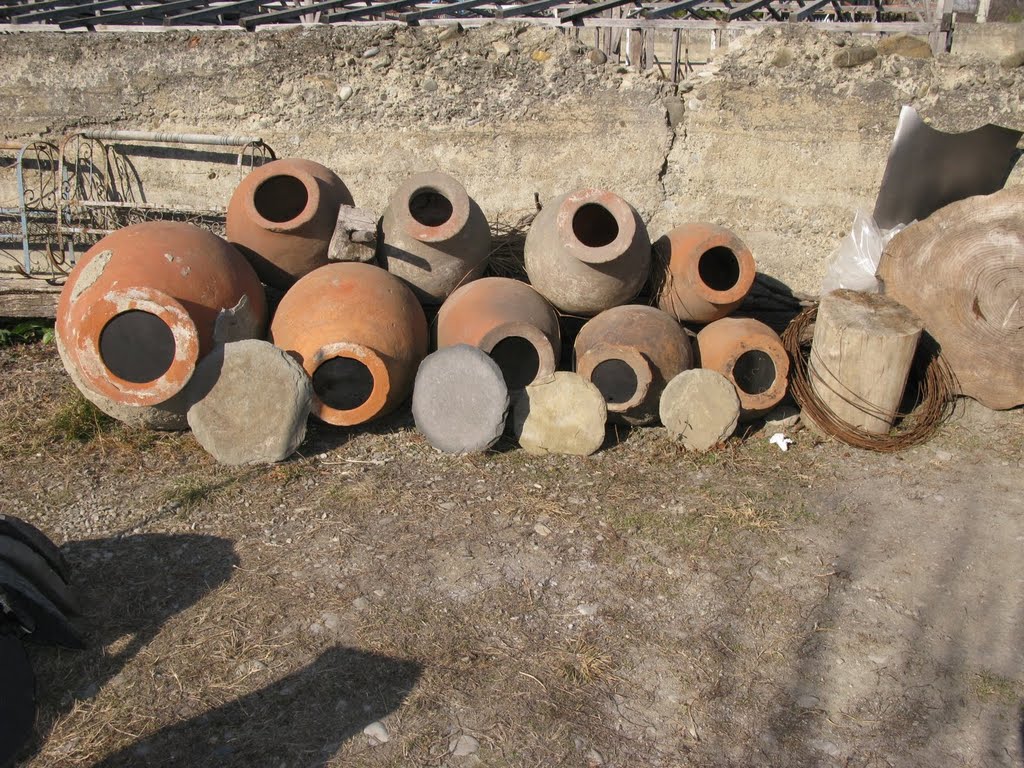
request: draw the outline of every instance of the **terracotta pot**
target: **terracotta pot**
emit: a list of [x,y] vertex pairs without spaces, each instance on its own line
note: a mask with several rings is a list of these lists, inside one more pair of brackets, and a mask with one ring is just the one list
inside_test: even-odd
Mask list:
[[280,159],[263,165],[249,173],[233,192],[226,215],[226,238],[249,259],[263,283],[285,290],[302,276],[328,263],[328,248],[335,228],[340,205],[354,205],[350,191],[335,173],[319,163],[302,159]]
[[459,286],[483,275],[490,252],[490,230],[483,212],[458,181],[442,172],[418,173],[405,181],[392,198],[382,218],[379,253],[381,264],[411,287],[419,300],[425,304],[440,304]]
[[358,263],[334,263],[316,270],[298,281],[284,296],[271,323],[271,341],[297,359],[312,378],[314,391],[313,414],[327,423],[343,426],[360,424],[389,413],[410,395],[417,367],[428,351],[428,331],[424,312],[411,290],[400,280],[377,266]]
[[697,336],[701,367],[717,371],[728,378],[736,387],[741,406],[741,420],[748,420],[765,413],[782,400],[788,388],[789,358],[778,335],[766,325],[756,320],[747,318],[725,318],[707,325]]
[[554,373],[561,350],[561,339],[557,314],[546,300],[526,283],[508,278],[488,277],[466,284],[455,291],[441,307],[437,321],[437,348],[466,344],[477,347],[491,356],[500,367],[509,390],[520,389],[536,381],[546,380]]
[[580,331],[574,345],[576,371],[600,390],[607,404],[609,420],[636,425],[645,425],[657,421],[661,394],[668,382],[679,373],[692,367],[693,355],[690,340],[678,322],[662,311],[649,306],[627,305],[606,310],[586,323]]
[[638,293],[648,277],[651,259],[651,246],[646,229],[638,213],[625,201],[613,192],[597,189],[585,189],[558,197],[546,204],[532,223],[525,242],[525,265],[531,284],[557,308],[566,313],[589,316],[629,301]]
[[757,271],[751,251],[732,231],[716,225],[704,223],[692,223],[677,227],[658,240],[654,247],[661,263],[655,269],[661,269],[661,286],[657,300],[658,306],[680,321],[706,324],[722,318],[738,308],[752,287]]
[[[192,375],[195,365],[213,346],[216,329],[233,325],[231,338],[262,337],[266,323],[266,303],[263,289],[251,267],[233,247],[212,233],[184,223],[152,222],[129,226],[103,238],[81,258],[67,280],[58,304],[55,327],[59,350],[67,370],[83,394],[116,418],[134,422],[132,409],[176,402]],[[139,417],[138,421],[166,428],[183,428],[185,406]]]

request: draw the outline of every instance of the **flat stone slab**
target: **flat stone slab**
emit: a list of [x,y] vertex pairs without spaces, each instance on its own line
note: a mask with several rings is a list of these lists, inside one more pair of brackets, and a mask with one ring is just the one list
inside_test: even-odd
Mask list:
[[416,426],[434,448],[449,453],[474,453],[489,450],[504,432],[509,404],[509,394],[501,369],[490,356],[476,347],[460,344],[438,350],[426,357],[420,365],[415,380],[412,402],[412,410]]
[[250,339],[216,346],[198,365],[187,388],[190,404],[186,418],[198,442],[221,463],[233,465],[278,462],[290,456],[303,441],[313,396],[312,382],[302,367],[284,351],[265,341]]
[[672,436],[682,443],[686,449],[694,451],[706,451],[731,436],[735,430],[740,416],[740,401],[734,386],[726,377],[713,370],[705,369],[691,369],[678,374],[668,384],[662,394],[659,406],[661,420]]
[[556,372],[552,378],[544,382],[533,384],[514,394],[512,406],[512,431],[521,447],[528,452],[538,454],[553,453],[577,455],[589,455],[597,451],[604,442],[607,417],[607,407],[604,397],[596,386],[577,374],[569,372]]

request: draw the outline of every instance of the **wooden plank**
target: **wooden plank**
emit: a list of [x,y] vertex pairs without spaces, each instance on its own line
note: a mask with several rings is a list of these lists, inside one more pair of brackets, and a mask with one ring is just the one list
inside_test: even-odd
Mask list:
[[416,25],[420,20],[446,15],[455,12],[463,11],[487,4],[493,0],[461,0],[461,2],[439,5],[419,11],[402,14],[400,19],[408,24]]
[[234,2],[229,2],[172,15],[164,19],[164,25],[178,25],[185,24],[238,11],[246,10],[255,6],[272,5],[265,0],[238,0]]
[[820,11],[820,9],[829,4],[832,0],[812,0],[809,4],[800,9],[796,14],[791,14],[790,18],[798,21],[802,21]]
[[53,285],[41,279],[21,277],[7,277],[0,275],[0,317],[11,318],[55,318],[56,308],[62,287]]
[[706,0],[684,0],[681,2],[676,2],[647,11],[643,14],[644,18],[651,19],[663,18],[675,13],[683,11],[691,13]]
[[672,75],[671,80],[675,83],[679,82],[679,67],[681,35],[681,31],[677,29],[672,31],[672,45],[671,68]]
[[382,15],[389,11],[397,10],[416,4],[422,0],[390,0],[387,2],[383,2],[361,7],[354,8],[328,14],[322,19],[326,23],[334,23],[362,16],[375,15]]
[[538,0],[535,2],[527,3],[522,5],[508,6],[499,6],[495,14],[496,18],[502,19],[510,16],[521,17],[527,16],[547,10],[557,6],[566,4],[565,0]]
[[[715,20],[679,19],[662,19],[650,20],[641,18],[607,19],[583,18],[582,25],[588,27],[601,27],[625,29],[653,28],[660,29],[696,29],[725,30],[767,28],[787,25],[792,22],[760,21],[748,21],[744,20],[729,22]],[[898,22],[856,22],[806,21],[804,25],[810,28],[857,34],[869,34],[885,32],[901,32],[926,35],[938,29],[938,23]],[[827,4],[832,0],[815,0]]]
[[12,16],[12,23],[21,24],[35,22],[53,22],[71,16],[90,13],[108,8],[119,6],[131,7],[130,1],[122,0],[97,0],[93,2],[81,4],[70,7],[56,8]]
[[656,31],[652,29],[642,31],[643,47],[643,67],[645,71],[657,65],[654,44]]
[[729,21],[739,19],[749,15],[754,11],[770,5],[771,0],[752,0],[736,7],[729,12],[727,17]]
[[71,29],[79,26],[92,25],[97,23],[114,24],[139,20],[146,16],[155,16],[165,20],[167,11],[186,10],[205,3],[201,0],[172,0],[168,2],[156,3],[131,10],[99,15],[100,16],[62,22],[59,26],[63,29]]
[[240,26],[249,29],[259,25],[293,19],[319,11],[328,10],[353,3],[358,0],[322,0],[311,4],[242,17],[239,21]]
[[562,22],[573,22],[587,17],[591,17],[604,11],[632,3],[640,4],[635,0],[603,0],[603,1],[561,14],[559,17]]

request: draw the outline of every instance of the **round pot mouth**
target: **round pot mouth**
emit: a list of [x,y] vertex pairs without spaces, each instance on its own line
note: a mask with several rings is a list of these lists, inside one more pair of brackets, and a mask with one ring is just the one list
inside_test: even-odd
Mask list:
[[632,347],[604,344],[600,344],[584,353],[577,361],[577,373],[595,385],[601,392],[610,413],[623,413],[640,406],[647,397],[654,379],[650,363],[644,355]]
[[83,381],[90,389],[119,403],[136,406],[152,406],[166,401],[180,392],[190,380],[199,357],[200,344],[197,326],[182,304],[170,296],[152,288],[134,288],[127,290],[114,290],[93,301],[72,323],[72,340],[68,345],[76,356]]
[[273,232],[293,232],[309,224],[316,215],[320,205],[320,188],[317,180],[312,174],[300,169],[278,169],[271,163],[252,172],[249,177],[252,181],[251,193],[246,200],[247,213],[253,223],[263,229]]
[[537,327],[525,322],[511,322],[495,327],[484,335],[477,346],[495,360],[502,372],[509,391],[520,390],[531,384],[548,380],[553,376],[557,365],[556,353],[551,340]]
[[750,291],[756,275],[756,268],[752,254],[746,246],[729,235],[708,238],[693,249],[694,256],[688,262],[688,282],[695,292],[711,304],[726,305],[742,301]]
[[459,234],[465,227],[469,219],[471,206],[469,197],[464,187],[452,177],[439,173],[423,173],[414,175],[402,184],[391,203],[391,210],[402,230],[415,240],[427,243],[437,243],[447,241]]
[[556,225],[563,245],[568,252],[580,261],[590,264],[604,264],[619,258],[629,249],[636,235],[636,219],[633,209],[619,196],[609,191],[597,189],[586,189],[568,195],[559,206]]
[[322,346],[306,363],[305,368],[311,377],[314,391],[312,413],[323,422],[339,426],[353,426],[367,422],[381,414],[387,404],[391,386],[389,373],[385,362],[377,352],[363,345],[347,342],[338,342]]
[[753,414],[772,407],[783,397],[787,386],[789,363],[784,351],[773,353],[768,349],[756,346],[744,346],[728,364],[728,377],[735,386],[744,411]]

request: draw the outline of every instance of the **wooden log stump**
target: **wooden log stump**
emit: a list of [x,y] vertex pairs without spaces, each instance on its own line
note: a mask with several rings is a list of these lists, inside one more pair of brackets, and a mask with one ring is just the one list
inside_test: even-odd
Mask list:
[[1011,187],[987,196],[977,196],[948,205],[925,219],[906,228],[892,239],[883,252],[878,271],[886,294],[906,306],[923,320],[926,331],[938,342],[941,352],[959,382],[960,392],[993,409],[1007,409],[1024,403],[1024,187]]
[[843,289],[824,296],[819,305],[810,354],[809,375],[814,392],[840,419],[867,432],[885,434],[890,430],[900,403],[923,326],[920,320],[905,307],[890,298]]

